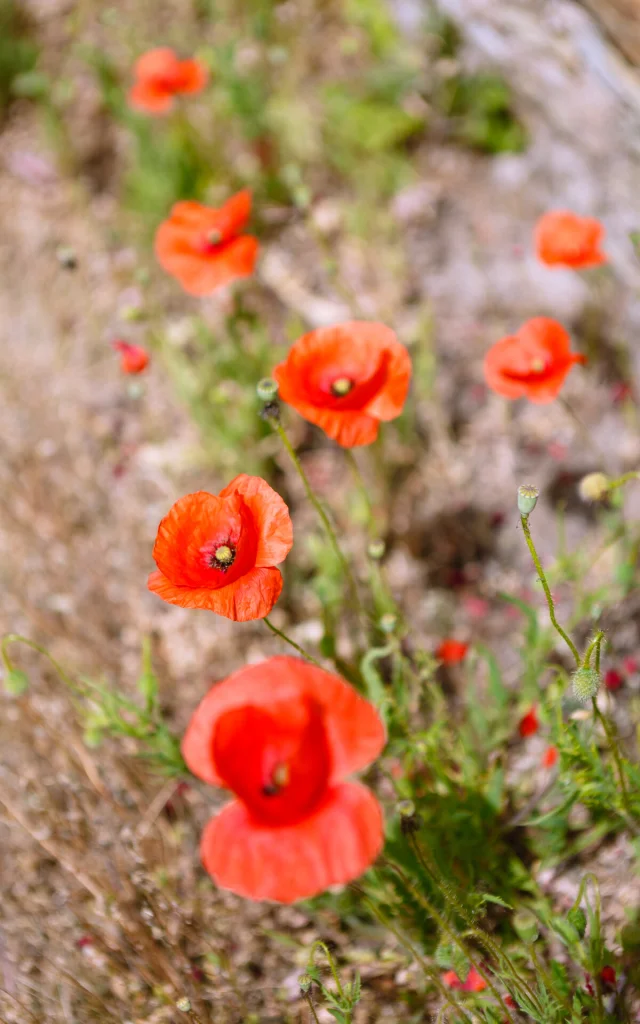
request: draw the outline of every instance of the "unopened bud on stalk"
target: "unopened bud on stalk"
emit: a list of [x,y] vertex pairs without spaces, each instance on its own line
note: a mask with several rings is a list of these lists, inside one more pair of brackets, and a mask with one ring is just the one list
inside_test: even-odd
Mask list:
[[267,402],[273,401],[278,396],[278,384],[273,378],[263,378],[258,383],[256,389],[258,398],[262,401]]
[[595,502],[603,500],[606,496],[609,490],[610,480],[605,474],[596,472],[587,475],[582,478],[578,486],[578,492],[583,501],[590,502]]
[[307,974],[301,974],[298,979],[298,983],[302,994],[306,994],[310,989],[313,983],[313,979]]
[[600,687],[601,679],[600,674],[595,669],[588,667],[582,667],[575,672],[572,677],[572,685],[574,696],[581,702],[586,703],[597,695]]
[[183,997],[176,1002],[176,1008],[182,1012],[187,1013],[191,1012],[191,1002],[187,997]]
[[4,687],[7,693],[18,696],[25,692],[28,688],[29,684],[28,676],[22,671],[12,667],[7,673],[4,680]]
[[520,485],[517,494],[517,504],[519,512],[523,516],[527,516],[535,509],[539,494],[539,489],[532,485]]
[[400,824],[401,830],[405,835],[419,831],[419,823],[414,802],[408,798],[399,802],[397,806],[397,810],[400,818]]
[[382,559],[385,553],[386,547],[384,540],[374,540],[369,543],[367,551],[370,558],[376,561]]
[[386,613],[381,616],[378,624],[381,631],[388,634],[393,633],[397,625],[397,616],[391,613]]
[[584,910],[580,907],[574,907],[568,912],[567,917],[568,922],[573,926],[581,939],[584,937],[586,930],[586,926],[587,922]]

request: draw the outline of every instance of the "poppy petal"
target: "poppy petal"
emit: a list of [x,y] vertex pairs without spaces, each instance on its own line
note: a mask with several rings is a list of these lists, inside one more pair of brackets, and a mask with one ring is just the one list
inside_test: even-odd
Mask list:
[[141,55],[134,65],[134,71],[136,78],[142,79],[170,77],[174,75],[179,62],[172,48],[164,47],[162,48],[155,48]]
[[202,62],[196,59],[187,59],[179,62],[177,73],[177,83],[179,92],[186,94],[193,94],[201,91],[207,83],[208,79],[208,70]]
[[319,667],[290,656],[277,656],[260,663],[244,666],[211,688],[194,713],[182,743],[183,755],[191,771],[205,782],[215,785],[223,785],[216,767],[211,739],[219,716],[232,709],[248,705],[268,708],[275,702],[297,701],[304,695],[323,707],[324,722],[331,754],[332,780],[337,781],[353,772],[363,769],[375,759],[384,747],[386,740],[384,725],[375,707],[361,696],[342,678]]
[[301,403],[297,403],[295,407],[301,415],[324,430],[326,434],[343,447],[348,448],[371,444],[376,440],[379,430],[379,420],[365,413],[349,412],[338,414],[332,411],[320,409],[312,406],[305,406]]
[[164,235],[163,228],[169,228],[170,224],[160,225],[156,238],[156,253],[162,266],[177,279],[187,293],[196,296],[204,296],[238,279],[252,274],[257,257],[259,245],[257,239],[251,236],[240,236],[211,254],[200,255],[194,252],[181,252],[173,244],[173,239],[169,240]]
[[283,499],[260,477],[241,474],[220,492],[220,498],[239,493],[251,510],[259,533],[258,547],[255,564],[258,568],[275,566],[285,559],[293,544],[293,530],[288,508]]
[[129,92],[129,101],[132,106],[149,113],[160,114],[170,111],[174,104],[173,98],[169,92],[160,88],[151,81],[142,80],[134,85]]
[[314,813],[296,824],[274,828],[256,823],[243,804],[236,800],[227,806],[206,826],[201,843],[203,865],[219,886],[255,900],[270,900],[287,903],[311,897],[334,885],[344,884],[360,876],[373,863],[383,845],[383,821],[380,807],[372,792],[358,783],[344,783],[330,790],[320,806]]
[[269,614],[281,593],[283,583],[280,571],[275,568],[254,568],[227,586],[216,589],[208,588],[196,588],[174,584],[160,571],[153,572],[148,576],[147,588],[167,602],[185,608],[206,609],[238,622],[242,622],[262,618]]

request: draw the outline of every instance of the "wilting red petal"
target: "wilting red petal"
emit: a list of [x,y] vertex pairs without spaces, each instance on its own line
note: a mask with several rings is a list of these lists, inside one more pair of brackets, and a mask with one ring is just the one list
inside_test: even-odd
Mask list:
[[314,701],[322,708],[325,728],[331,754],[331,781],[335,782],[371,763],[386,744],[384,726],[375,708],[340,677],[295,657],[277,656],[260,663],[245,666],[211,688],[194,713],[182,743],[183,755],[191,771],[206,782],[215,785],[225,785],[216,763],[212,740],[219,717],[231,709],[249,706],[269,710],[275,702],[282,704],[308,699]]
[[175,102],[172,94],[148,81],[140,81],[133,85],[129,92],[128,96],[131,106],[151,114],[163,114],[169,112],[173,107]]
[[446,664],[454,664],[458,663],[464,659],[469,648],[469,644],[449,638],[442,641],[436,651],[436,657]]
[[143,347],[120,340],[112,341],[112,347],[121,354],[121,368],[124,373],[131,374],[138,374],[144,371],[148,366],[150,359],[149,354]]
[[360,876],[373,863],[383,845],[383,826],[381,810],[374,794],[358,783],[343,783],[329,790],[322,804],[313,814],[294,825],[278,827],[257,824],[242,803],[234,800],[209,822],[202,837],[201,854],[205,868],[219,886],[255,900],[270,900],[287,903],[311,897],[333,885],[344,884]]
[[282,562],[290,551],[293,543],[293,530],[288,508],[283,499],[262,478],[241,473],[225,488],[220,493],[219,497],[223,498],[235,494],[240,494],[251,510],[259,535],[255,564],[257,568],[274,566]]
[[537,732],[539,727],[539,722],[535,706],[530,711],[525,714],[520,721],[518,727],[519,734],[523,738],[529,737]]
[[167,602],[181,607],[203,609],[211,611],[235,621],[242,622],[263,618],[269,614],[279,597],[282,590],[283,583],[280,571],[275,568],[254,568],[235,581],[218,589],[189,587],[172,584],[160,571],[152,572],[148,578],[148,589]]
[[176,91],[182,94],[194,94],[200,92],[206,84],[208,79],[208,71],[204,64],[196,58],[191,58],[180,61],[178,67],[176,77]]
[[475,968],[472,966],[466,979],[463,983],[454,971],[448,971],[442,974],[442,982],[450,989],[471,992],[480,992],[487,988],[488,984]]

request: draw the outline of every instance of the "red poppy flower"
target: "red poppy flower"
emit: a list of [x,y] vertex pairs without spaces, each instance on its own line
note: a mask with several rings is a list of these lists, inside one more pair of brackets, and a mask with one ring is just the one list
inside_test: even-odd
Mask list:
[[149,353],[143,347],[126,342],[122,340],[116,340],[112,342],[112,347],[121,354],[121,371],[127,374],[138,374],[143,372],[148,366],[150,359]]
[[624,678],[621,673],[614,669],[609,669],[604,676],[605,687],[611,691],[616,691],[624,684]]
[[454,990],[479,993],[488,987],[488,983],[473,966],[470,970],[466,980],[462,982],[454,971],[447,971],[442,976],[443,983],[448,987]]
[[544,317],[528,320],[514,335],[503,338],[494,344],[485,356],[484,367],[485,379],[488,386],[499,395],[511,399],[526,397],[532,402],[541,404],[550,402],[556,398],[561,389],[567,374],[575,363],[586,363],[584,355],[570,352],[570,336],[557,321]]
[[600,975],[601,980],[606,987],[614,987],[616,983],[616,973],[614,967],[607,965],[602,968]]
[[522,738],[528,737],[536,733],[539,727],[539,721],[537,715],[536,708],[532,707],[522,718],[519,723],[518,728],[519,733]]
[[539,220],[535,229],[535,245],[538,258],[549,266],[559,266],[582,269],[607,263],[607,257],[600,248],[604,235],[604,227],[596,218],[582,217],[568,210],[556,210],[544,214]]
[[216,496],[202,491],[180,498],[160,523],[153,553],[158,569],[149,576],[148,588],[166,601],[186,608],[204,608],[237,621],[257,619],[268,615],[283,589],[281,573],[275,566],[284,560],[292,545],[292,526],[287,507],[281,498],[262,478],[241,474]]
[[632,675],[638,672],[639,665],[638,661],[635,657],[629,656],[623,660],[623,666],[625,673]]
[[557,748],[554,746],[549,746],[544,753],[542,759],[542,767],[548,769],[554,767],[558,760],[559,754]]
[[194,201],[180,201],[172,207],[170,217],[159,226],[155,239],[156,256],[163,269],[176,278],[188,294],[200,296],[209,294],[239,278],[248,276],[253,272],[258,252],[258,240],[252,236],[241,234],[249,218],[251,207],[251,194],[249,190],[243,190],[230,198],[221,208],[211,208]]
[[170,111],[174,104],[174,97],[179,94],[193,94],[203,90],[209,76],[206,67],[197,59],[179,60],[173,50],[166,48],[158,48],[147,52],[138,59],[135,66],[135,82],[129,94],[129,99],[132,106],[151,114],[161,114]]
[[385,742],[384,727],[376,710],[341,678],[294,657],[279,656],[241,669],[210,690],[191,719],[181,748],[188,768],[205,782],[232,790],[236,797],[209,822],[202,837],[201,854],[205,867],[219,886],[250,898],[290,903],[314,895],[333,885],[343,884],[362,874],[377,857],[383,842],[382,812],[372,792],[358,783],[341,781],[348,775],[367,766],[381,751]]
[[295,408],[304,418],[320,427],[343,447],[353,447],[372,443],[377,437],[380,422],[392,420],[400,415],[407,395],[411,374],[410,355],[391,329],[379,323],[354,321],[312,331],[296,341],[286,359],[276,367],[273,374],[279,385],[280,397]]
[[449,665],[461,662],[465,657],[469,647],[469,644],[452,639],[446,639],[441,642],[436,651],[436,657],[444,663]]

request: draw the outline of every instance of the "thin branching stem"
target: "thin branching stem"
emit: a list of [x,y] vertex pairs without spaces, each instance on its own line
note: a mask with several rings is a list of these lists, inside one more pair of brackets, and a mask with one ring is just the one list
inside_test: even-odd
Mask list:
[[279,629],[265,616],[263,620],[265,624],[272,633],[282,639],[299,653],[304,658],[318,667],[322,667],[319,662],[292,639],[289,636]]

